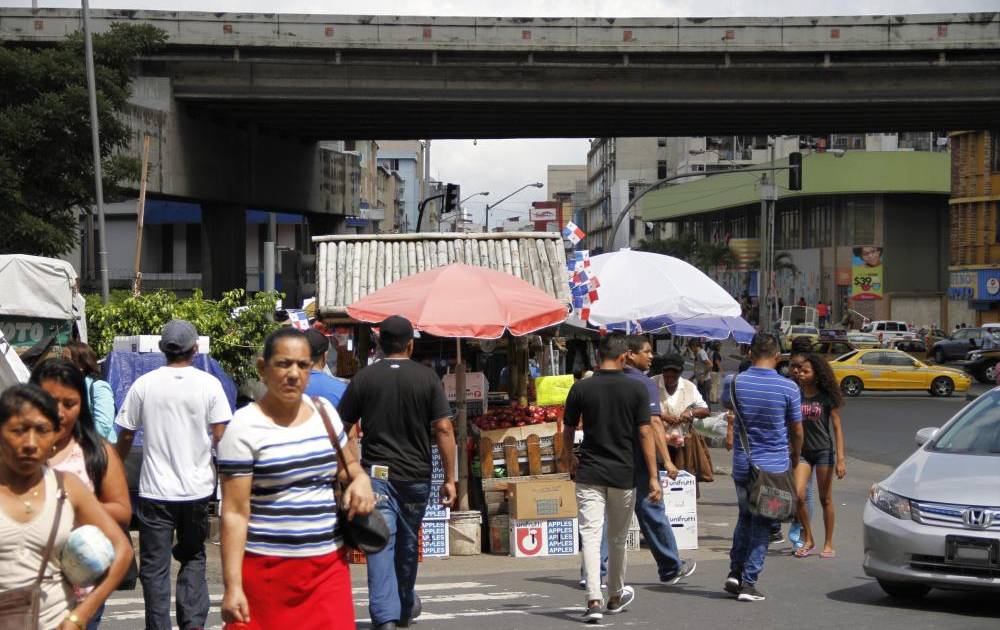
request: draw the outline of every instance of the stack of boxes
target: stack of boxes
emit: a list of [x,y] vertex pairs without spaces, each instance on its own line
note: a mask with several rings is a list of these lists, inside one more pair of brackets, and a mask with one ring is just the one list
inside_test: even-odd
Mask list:
[[436,445],[432,445],[432,476],[431,489],[422,525],[423,549],[423,555],[427,557],[447,557],[449,553],[448,523],[450,516],[450,509],[442,505],[440,499],[440,490],[445,480],[445,475],[440,453]]
[[660,478],[666,515],[671,525],[677,545],[679,550],[693,550],[698,548],[697,490],[696,479],[692,474],[682,470],[675,481],[668,478],[665,472],[660,472]]
[[509,552],[512,557],[534,557],[576,555],[579,537],[575,485],[572,481],[561,479],[542,480],[520,481],[510,486],[508,502],[509,518],[508,536]]

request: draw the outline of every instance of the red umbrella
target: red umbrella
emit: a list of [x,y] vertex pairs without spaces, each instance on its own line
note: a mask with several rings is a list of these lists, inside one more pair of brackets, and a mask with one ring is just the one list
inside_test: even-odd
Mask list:
[[363,298],[347,307],[348,314],[358,321],[379,322],[393,315],[400,315],[410,320],[416,329],[436,336],[492,339],[501,337],[506,329],[517,337],[564,322],[567,315],[567,306],[527,282],[509,274],[487,268],[462,264],[452,264],[403,278]]

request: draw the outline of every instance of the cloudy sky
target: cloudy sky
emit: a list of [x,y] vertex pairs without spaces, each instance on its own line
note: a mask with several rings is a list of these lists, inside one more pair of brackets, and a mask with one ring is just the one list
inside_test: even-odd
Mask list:
[[[108,8],[332,14],[435,15],[529,17],[688,17],[892,14],[997,11],[1000,0],[768,0],[538,0],[109,0],[90,0],[92,8]],[[470,139],[432,142],[432,176],[439,180],[460,183],[463,196],[486,190],[497,200],[527,183],[546,182],[546,167],[550,164],[585,164],[588,144],[586,139],[516,140],[483,140],[474,142]],[[491,218],[491,225],[498,225],[498,220],[526,211],[532,201],[546,198],[546,191],[529,188],[503,204]],[[80,0],[37,0],[41,8],[80,7]],[[482,222],[483,196],[467,201],[466,208],[473,211],[476,221]],[[29,7],[31,0],[0,0],[0,7]]]

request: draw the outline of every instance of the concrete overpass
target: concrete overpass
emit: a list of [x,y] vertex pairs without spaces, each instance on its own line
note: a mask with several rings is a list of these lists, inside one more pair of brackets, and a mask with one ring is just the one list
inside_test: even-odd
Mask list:
[[[316,141],[327,139],[661,136],[944,130],[1000,127],[1000,13],[847,17],[664,19],[398,17],[212,13],[94,10],[94,31],[106,30],[113,21],[147,22],[166,30],[170,39],[162,52],[140,61],[129,124],[154,136],[151,193],[197,200],[223,207],[251,207],[323,213],[330,207]],[[45,45],[81,28],[78,10],[0,9],[0,40],[6,44]]]

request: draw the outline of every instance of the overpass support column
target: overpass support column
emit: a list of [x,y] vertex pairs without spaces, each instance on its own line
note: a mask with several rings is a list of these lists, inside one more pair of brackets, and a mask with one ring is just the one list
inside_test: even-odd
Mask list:
[[224,292],[239,288],[245,290],[247,286],[246,249],[246,210],[243,205],[206,203],[202,205],[201,233],[202,237],[202,287],[206,298],[219,299]]

